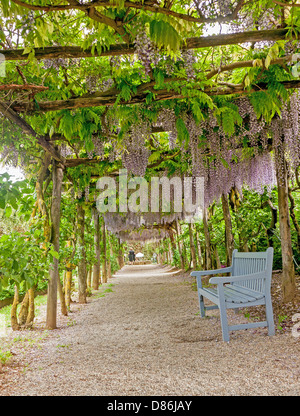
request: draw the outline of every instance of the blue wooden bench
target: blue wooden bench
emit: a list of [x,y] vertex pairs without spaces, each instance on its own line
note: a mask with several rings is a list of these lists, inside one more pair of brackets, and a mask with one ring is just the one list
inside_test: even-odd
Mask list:
[[[207,271],[193,271],[190,275],[196,277],[200,308],[200,313],[201,317],[205,317],[205,310],[220,308],[220,315],[223,340],[229,342],[229,331],[236,330],[259,327],[268,327],[268,335],[275,335],[275,331],[271,298],[271,285],[273,254],[273,248],[269,248],[264,252],[239,252],[234,249],[232,259],[232,266],[220,269]],[[228,325],[227,314],[227,309],[249,307],[258,305],[265,305],[266,309],[266,321],[235,325]],[[230,273],[230,276],[214,277],[210,278],[209,283],[218,285],[215,287],[203,287],[201,277],[210,274],[223,274]],[[208,306],[204,306],[204,297],[211,301],[216,305]]]

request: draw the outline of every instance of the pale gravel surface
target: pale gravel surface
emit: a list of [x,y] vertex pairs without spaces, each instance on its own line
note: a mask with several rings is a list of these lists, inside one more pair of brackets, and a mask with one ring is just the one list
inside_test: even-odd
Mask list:
[[[267,329],[236,331],[232,334],[230,343],[223,343],[218,310],[208,311],[209,318],[203,319],[199,318],[197,294],[191,287],[191,279],[167,269],[151,266],[127,266],[111,280],[113,292],[102,297],[89,299],[89,303],[63,320],[60,329],[53,331],[43,340],[41,348],[36,348],[26,357],[28,365],[18,378],[18,383],[10,383],[0,395],[73,395],[93,395],[100,396],[123,395],[127,396],[190,395],[300,395],[300,338],[294,338],[290,333],[267,337]],[[230,310],[228,314],[231,321],[240,322],[245,320],[242,314],[235,314]]]

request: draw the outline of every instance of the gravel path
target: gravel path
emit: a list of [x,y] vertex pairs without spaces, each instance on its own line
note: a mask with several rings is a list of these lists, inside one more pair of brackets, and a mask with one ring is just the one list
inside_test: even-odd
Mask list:
[[[64,320],[59,329],[53,331],[42,341],[41,348],[36,348],[27,356],[28,365],[18,378],[18,383],[11,383],[1,393],[8,395],[74,395],[95,395],[99,396],[124,395],[177,395],[299,395],[300,391],[300,338],[295,338],[289,333],[268,337],[265,328],[233,332],[229,345],[222,341],[221,330],[218,310],[208,311],[209,318],[203,319],[199,318],[197,294],[191,287],[191,279],[169,269],[151,265],[143,266],[126,266],[108,283],[113,283],[112,292],[102,297],[91,297],[87,305],[83,305],[74,313]],[[240,322],[245,320],[242,314],[228,312],[231,321]]]

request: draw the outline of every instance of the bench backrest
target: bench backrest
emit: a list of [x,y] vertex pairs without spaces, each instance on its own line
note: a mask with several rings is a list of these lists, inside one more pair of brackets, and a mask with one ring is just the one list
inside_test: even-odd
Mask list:
[[256,279],[251,279],[236,283],[247,288],[264,293],[270,290],[272,273],[273,255],[273,248],[269,247],[265,252],[239,252],[236,250],[233,251],[232,264],[233,267],[232,272],[232,276],[236,276],[249,274],[261,272],[266,271],[266,280]]

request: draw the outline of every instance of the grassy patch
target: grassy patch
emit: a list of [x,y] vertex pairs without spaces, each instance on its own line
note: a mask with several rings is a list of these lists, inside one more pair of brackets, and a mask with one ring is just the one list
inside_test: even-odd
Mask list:
[[111,284],[105,284],[100,287],[99,292],[93,295],[94,298],[99,298],[103,297],[108,293],[113,292],[112,287],[115,285],[110,283]]
[[0,348],[0,363],[4,365],[8,360],[9,362],[9,360],[12,356],[11,352],[7,350],[2,350],[4,349]]

